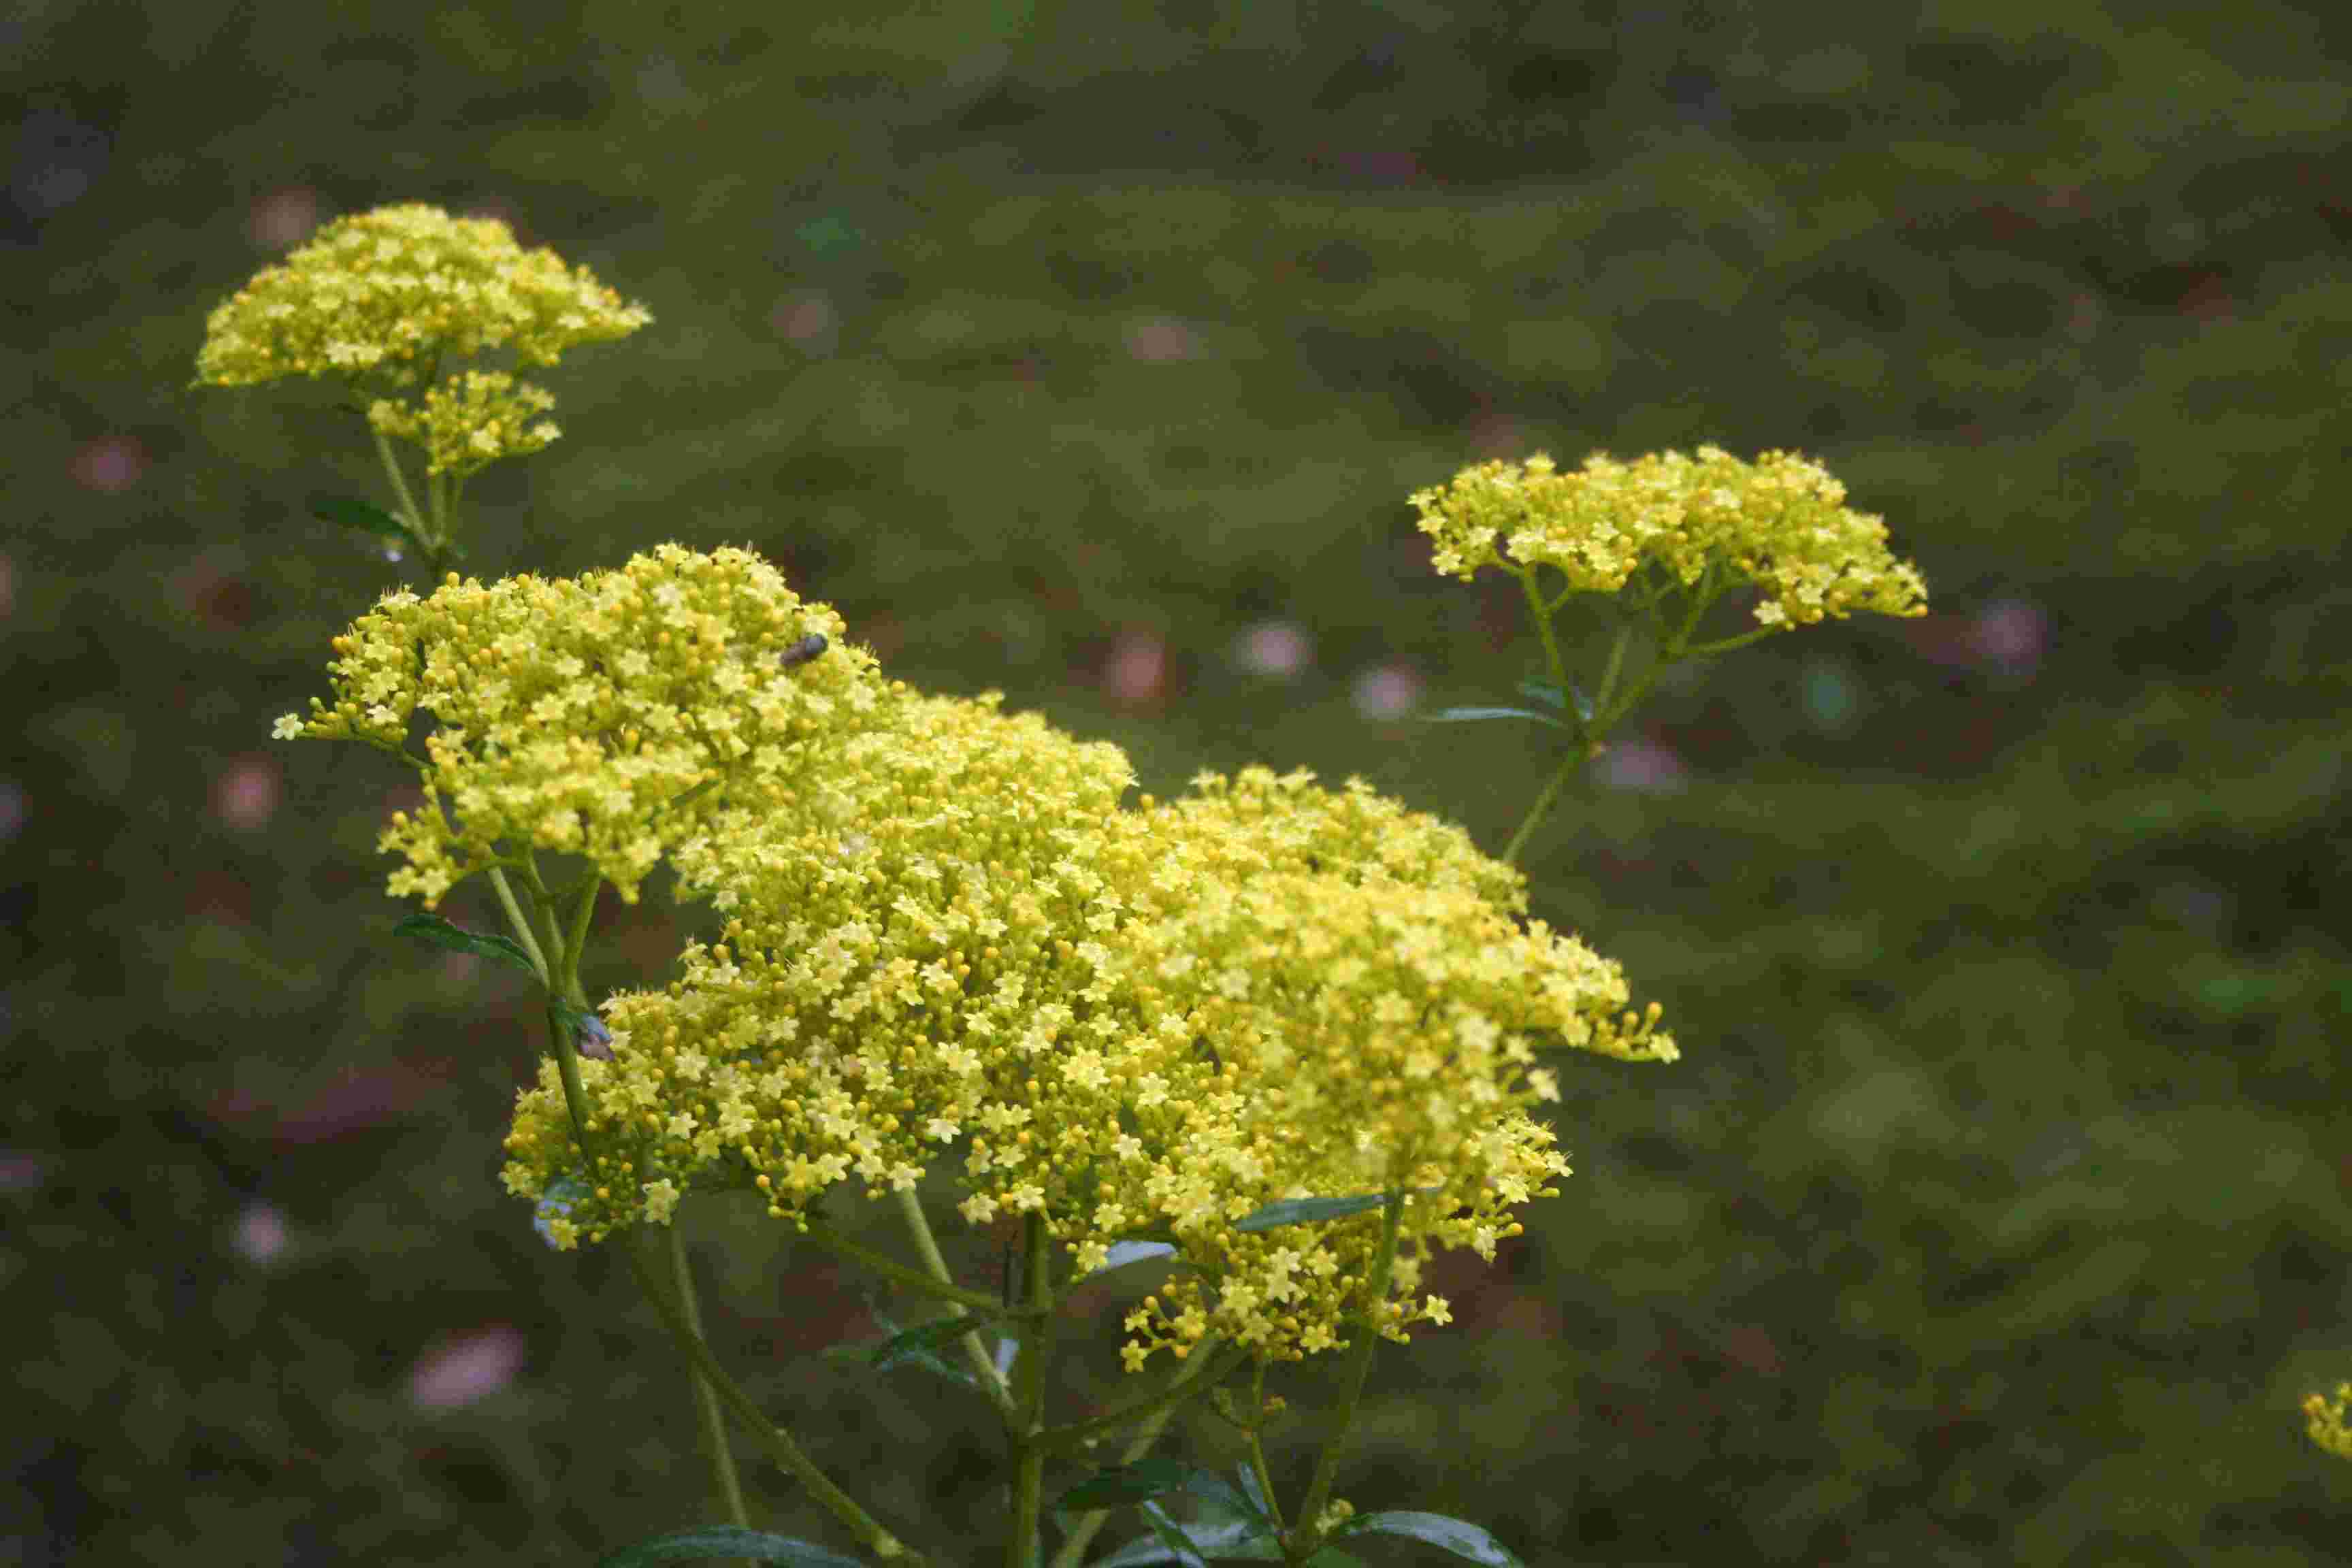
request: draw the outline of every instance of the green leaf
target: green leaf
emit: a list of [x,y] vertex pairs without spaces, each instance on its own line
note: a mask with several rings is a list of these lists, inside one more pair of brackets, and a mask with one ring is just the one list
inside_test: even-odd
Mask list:
[[[1259,1232],[1296,1224],[1313,1223],[1349,1215],[1383,1206],[1390,1194],[1367,1194],[1340,1197],[1315,1197],[1284,1200],[1261,1207],[1236,1223],[1234,1228],[1243,1232]],[[1439,1191],[1435,1186],[1410,1189],[1418,1194]]]
[[408,915],[394,926],[395,932],[431,946],[466,952],[511,964],[538,981],[541,973],[525,950],[510,939],[496,933],[471,931],[436,915],[419,912]]
[[1572,684],[1564,694],[1560,688],[1548,682],[1524,680],[1518,683],[1517,690],[1523,695],[1542,702],[1557,710],[1564,710],[1571,695],[1579,716],[1589,722],[1593,716],[1593,707],[1590,698]]
[[1170,1494],[1187,1493],[1223,1503],[1234,1513],[1247,1513],[1244,1499],[1222,1477],[1172,1458],[1154,1458],[1103,1468],[1061,1495],[1052,1506],[1066,1510],[1111,1508]]
[[787,1564],[796,1568],[866,1568],[859,1559],[846,1557],[800,1540],[732,1526],[713,1526],[676,1532],[643,1542],[602,1558],[596,1568],[641,1568],[653,1564],[722,1559]]
[[1155,1504],[1147,1501],[1139,1505],[1146,1521],[1162,1545],[1171,1552],[1171,1560],[1187,1568],[1205,1568],[1205,1562],[1187,1531]]
[[877,1371],[887,1371],[901,1364],[943,1359],[940,1353],[944,1346],[960,1340],[964,1333],[985,1326],[989,1320],[982,1316],[951,1314],[891,1333],[871,1349],[867,1359]]
[[1390,1534],[1412,1538],[1439,1547],[1461,1558],[1493,1568],[1525,1568],[1519,1560],[1482,1528],[1451,1517],[1426,1512],[1404,1510],[1360,1515],[1346,1521],[1335,1533],[1351,1538],[1362,1534]]
[[929,1335],[955,1338],[955,1330],[978,1324],[979,1319],[939,1320],[902,1331],[890,1319],[876,1311],[876,1321],[887,1331],[882,1340],[827,1347],[822,1353],[827,1359],[855,1364],[867,1370],[887,1370],[908,1364],[977,1390],[979,1380],[965,1368],[938,1352]]
[[400,520],[372,503],[359,499],[315,492],[309,500],[312,513],[321,520],[403,541],[412,540],[410,531]]
[[1260,1486],[1255,1470],[1249,1462],[1244,1461],[1235,1466],[1235,1473],[1250,1506],[1248,1512],[1255,1517],[1270,1519],[1272,1510]]
[[1108,1248],[1105,1264],[1082,1278],[1089,1279],[1138,1263],[1172,1257],[1176,1249],[1171,1242],[1129,1239],[1112,1242]]
[[1521,719],[1532,721],[1549,727],[1565,730],[1568,726],[1549,714],[1526,709],[1496,706],[1451,707],[1425,717],[1428,722],[1472,721],[1496,719]]
[[[1138,1538],[1093,1564],[1089,1568],[1136,1568],[1149,1564],[1194,1563],[1202,1560],[1224,1561],[1280,1562],[1282,1553],[1264,1525],[1255,1521],[1237,1521],[1210,1525],[1196,1524],[1181,1531],[1153,1504],[1144,1505],[1148,1521],[1154,1526],[1154,1536]],[[1162,1524],[1180,1537],[1175,1542],[1160,1534]]]

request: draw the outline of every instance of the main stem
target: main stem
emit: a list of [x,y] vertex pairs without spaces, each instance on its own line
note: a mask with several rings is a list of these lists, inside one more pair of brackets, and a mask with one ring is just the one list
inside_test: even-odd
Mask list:
[[[923,1556],[904,1544],[830,1479],[782,1429],[772,1424],[717,1362],[690,1316],[691,1289],[681,1271],[677,1298],[666,1289],[633,1239],[625,1237],[619,1250],[686,1361],[698,1399],[713,1398],[734,1415],[772,1458],[806,1488],[813,1498],[851,1530],[877,1558],[921,1568]],[[572,1033],[556,1003],[579,994],[577,971],[598,883],[592,879],[572,913],[571,941],[556,949],[555,962],[545,969],[550,999],[548,1019],[568,1114],[584,1173],[593,1184],[597,1164],[589,1136],[591,1114]],[[723,1426],[705,1426],[706,1436],[714,1436],[713,1458],[720,1490],[740,1496]],[[536,952],[529,919],[498,871],[491,872],[520,941]],[[546,931],[553,935],[552,911],[542,905]],[[536,876],[532,876],[534,902],[541,901]]]
[[[740,1528],[751,1528],[717,1393],[709,1379],[689,1369],[706,1447],[727,1517]],[[680,1227],[674,1218],[667,1229],[672,1276],[681,1316],[689,1331],[700,1341],[702,1329],[690,1267]]]
[[[928,1269],[938,1283],[953,1288],[953,1279],[921,1207],[919,1196],[912,1187],[897,1189],[895,1194]],[[966,1331],[959,1340],[980,1384],[1008,1421],[1015,1413],[1004,1376],[975,1331]],[[959,1317],[970,1315],[962,1304],[950,1301],[948,1311]]]
[[[1131,1465],[1147,1456],[1183,1403],[1182,1394],[1194,1391],[1190,1385],[1213,1381],[1210,1374],[1213,1353],[1218,1348],[1216,1336],[1211,1335],[1195,1343],[1182,1373],[1157,1395],[1160,1402],[1143,1419],[1136,1434],[1120,1454],[1120,1465]],[[1110,1517],[1110,1510],[1087,1511],[1075,1521],[1052,1561],[1051,1568],[1078,1568],[1087,1545]]]
[[1013,1507],[1003,1560],[1004,1568],[1034,1568],[1038,1556],[1045,1445],[1042,1440],[1045,1374],[1052,1334],[1049,1238],[1043,1212],[1033,1210],[1024,1217],[1024,1259],[1029,1302],[1034,1311],[1015,1365],[1015,1418],[1007,1426],[1013,1472]]
[[1346,1442],[1355,1418],[1386,1309],[1388,1292],[1405,1194],[1391,1193],[1384,1206],[1382,1231],[1374,1266],[1367,1280],[1367,1300],[1359,1319],[1357,1342],[1350,1347],[1349,1362],[1343,1374],[1344,1388],[1336,1428],[1322,1450],[1306,1498],[1297,1511],[1298,1531],[1305,1536],[1303,1556],[1310,1556],[1320,1537],[1319,1519],[1326,1508]]

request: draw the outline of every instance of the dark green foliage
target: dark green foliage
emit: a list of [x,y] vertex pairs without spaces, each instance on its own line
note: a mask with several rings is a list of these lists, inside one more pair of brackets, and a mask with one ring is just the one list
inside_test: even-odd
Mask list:
[[[187,391],[205,313],[315,217],[412,198],[496,210],[654,310],[654,326],[550,371],[564,439],[468,487],[470,572],[573,574],[664,540],[759,547],[910,682],[1008,700],[1129,747],[1150,790],[1252,761],[1359,774],[1502,846],[1557,753],[1539,726],[1368,721],[1350,692],[1381,664],[1420,675],[1423,711],[1494,701],[1543,670],[1514,584],[1434,575],[1405,496],[1486,457],[1794,445],[1823,459],[1928,576],[1931,617],[1814,627],[1715,660],[1638,713],[1600,789],[1570,788],[1526,855],[1534,910],[1620,960],[1685,1049],[1671,1068],[1567,1059],[1556,1121],[1577,1173],[1489,1266],[1441,1256],[1424,1279],[1457,1321],[1379,1352],[1339,1496],[1477,1520],[1528,1563],[2316,1563],[2342,1554],[2352,1471],[2304,1441],[2298,1400],[2352,1373],[2346,1158],[2347,588],[2347,8],[2298,5],[1826,7],[1060,5],[130,6],[37,7],[5,34],[13,156],[5,272],[12,522],[5,531],[7,1121],[0,1135],[0,1251],[17,1306],[0,1516],[24,1561],[577,1564],[714,1510],[685,1389],[617,1258],[550,1250],[496,1179],[508,1107],[544,1038],[538,986],[473,957],[395,948],[374,836],[414,783],[360,748],[272,744],[270,720],[323,692],[329,637],[418,570],[306,502],[382,489],[367,438],[319,386]],[[686,1210],[717,1351],[878,1514],[950,1563],[1000,1519],[999,1424],[970,1392],[824,1361],[870,1331],[854,1275],[747,1203]],[[665,981],[680,927],[659,887],[597,911],[585,994]],[[1056,1406],[1069,1415],[1125,1395],[1110,1349],[1141,1270],[1088,1283]],[[458,1406],[412,1403],[412,1368],[496,1330],[524,1348],[503,1391]],[[1275,1479],[1296,1499],[1330,1384],[1323,1371],[1270,1379],[1300,1415],[1268,1429]],[[739,1448],[755,1521],[847,1547],[799,1491]],[[1313,639],[1287,682],[1235,658],[1235,638],[1276,618]],[[1196,1405],[1165,1452],[1229,1468],[1240,1437]],[[997,1237],[943,1237],[966,1284],[994,1288]],[[898,1253],[888,1205],[850,1204],[843,1232]],[[478,931],[504,926],[486,889],[463,887],[446,913]],[[1373,1563],[1445,1561],[1423,1543],[1349,1539]],[[1610,631],[1598,616],[1568,650],[1589,682]]]
[[598,1568],[652,1568],[657,1564],[684,1562],[761,1563],[795,1568],[865,1568],[860,1560],[821,1549],[801,1540],[729,1526],[713,1526],[661,1536],[610,1554],[599,1561]]

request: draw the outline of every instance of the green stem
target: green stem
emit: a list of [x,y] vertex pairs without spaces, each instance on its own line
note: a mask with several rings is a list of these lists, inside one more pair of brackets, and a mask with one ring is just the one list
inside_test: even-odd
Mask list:
[[[1630,640],[1633,627],[1629,621],[1620,626],[1612,645],[1600,688],[1593,697],[1593,721],[1597,725],[1607,716],[1622,665],[1623,655]],[[1606,738],[1605,731],[1593,734],[1591,738],[1597,742]]]
[[1786,627],[1779,626],[1760,626],[1751,631],[1712,642],[1691,647],[1684,650],[1684,658],[1709,657],[1744,647],[1776,634]]
[[1286,1531],[1278,1500],[1265,1455],[1260,1433],[1265,1418],[1264,1385],[1266,1364],[1265,1357],[1261,1355],[1255,1360],[1252,1385],[1253,1419],[1247,1432],[1250,1462],[1278,1537]]
[[[680,1351],[703,1384],[744,1426],[757,1444],[807,1489],[814,1499],[854,1531],[878,1558],[919,1565],[923,1559],[878,1523],[811,1461],[786,1432],[771,1423],[717,1361],[683,1310],[657,1278],[638,1247],[625,1243],[619,1249]],[[551,1005],[550,1019],[567,1110],[584,1169],[593,1182],[596,1165],[588,1137],[590,1116],[572,1036]]]
[[[1536,568],[1530,566],[1517,573],[1537,630],[1542,644],[1553,686],[1565,697],[1569,685],[1565,666],[1552,626],[1551,606],[1547,605],[1538,586]],[[1570,706],[1570,714],[1576,722],[1578,739],[1582,740],[1581,720]]]
[[487,873],[519,942],[531,959],[544,984],[553,990],[555,978],[535,937],[530,921],[515,898],[500,868],[492,866]]
[[[931,1278],[938,1283],[952,1286],[953,1279],[923,1212],[919,1194],[911,1187],[898,1189],[895,1194]],[[1010,1420],[1015,1414],[1006,1379],[975,1331],[966,1331],[959,1341],[982,1385],[1003,1416]],[[949,1302],[949,1310],[959,1317],[970,1315],[961,1304]]]
[[835,1484],[805,1456],[787,1433],[768,1421],[756,1404],[733,1382],[687,1321],[637,1248],[625,1246],[620,1249],[681,1351],[707,1380],[720,1402],[740,1421],[755,1441],[782,1468],[803,1483],[813,1498],[850,1529],[877,1557],[921,1568],[923,1556],[898,1540]]
[[576,1006],[584,1005],[584,996],[580,988],[579,971],[596,901],[603,884],[601,877],[591,874],[572,910],[570,928],[564,939],[560,979],[565,1000]]
[[1327,1507],[1345,1444],[1357,1414],[1387,1304],[1389,1285],[1406,1194],[1391,1192],[1383,1208],[1382,1232],[1373,1268],[1366,1282],[1367,1293],[1364,1309],[1359,1317],[1357,1342],[1350,1347],[1349,1361],[1342,1373],[1343,1390],[1336,1429],[1324,1447],[1297,1516],[1304,1539],[1302,1555],[1311,1557],[1319,1539],[1318,1520]]
[[1507,843],[1501,858],[1506,865],[1516,865],[1520,852],[1533,831],[1547,814],[1572,771],[1586,759],[1580,751],[1563,758]]
[[[807,1239],[913,1292],[1001,1316],[1007,1310],[996,1296],[941,1282],[919,1269],[913,1268],[831,1232],[812,1216],[804,1235]],[[1014,1316],[1027,1316],[1027,1309],[1014,1309]]]
[[[1192,1385],[1192,1394],[1213,1384],[1214,1379],[1204,1376],[1217,1344],[1214,1335],[1197,1342],[1176,1379],[1155,1397],[1160,1406],[1150,1413],[1120,1454],[1119,1464],[1131,1465],[1147,1456],[1186,1399],[1175,1396]],[[1096,1510],[1078,1516],[1052,1560],[1051,1568],[1078,1568],[1087,1546],[1111,1516],[1109,1510]]]
[[442,548],[414,499],[386,436],[371,422],[368,427],[402,514],[401,519],[429,571],[437,574],[441,567]]
[[1010,1456],[1014,1473],[1013,1518],[1005,1544],[1003,1568],[1034,1568],[1038,1560],[1045,1445],[1042,1440],[1045,1375],[1052,1333],[1049,1238],[1043,1212],[1033,1210],[1024,1216],[1024,1254],[1030,1306],[1036,1313],[1015,1366],[1017,1413],[1008,1427]]
[[[719,1400],[710,1381],[695,1369],[690,1377],[705,1443],[728,1519],[740,1529],[751,1528]],[[668,1229],[670,1259],[677,1300],[685,1324],[698,1342],[702,1340],[702,1327],[688,1259],[680,1227],[674,1217]]]
[[1213,1363],[1209,1359],[1213,1336],[1200,1341],[1182,1372],[1156,1392],[1124,1402],[1086,1420],[1047,1429],[1040,1438],[1049,1448],[1061,1449],[1076,1447],[1102,1432],[1121,1426],[1164,1408],[1170,1413],[1214,1386],[1250,1352],[1245,1346],[1228,1345]]

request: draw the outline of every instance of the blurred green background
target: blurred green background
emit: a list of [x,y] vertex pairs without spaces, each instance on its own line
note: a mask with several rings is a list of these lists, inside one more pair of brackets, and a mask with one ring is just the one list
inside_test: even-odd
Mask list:
[[[1794,446],[1825,459],[1928,576],[1934,616],[1805,629],[1665,690],[1528,856],[1537,909],[1622,961],[1687,1052],[1670,1068],[1572,1062],[1559,1122],[1578,1173],[1496,1267],[1439,1269],[1459,1321],[1381,1356],[1346,1497],[1483,1521],[1534,1563],[2298,1564],[2339,1560],[2352,1531],[2352,1469],[2307,1445],[2299,1398],[2352,1374],[2345,792],[2352,7],[1984,1],[1893,5],[984,4],[417,6],[26,5],[0,25],[14,139],[5,241],[10,522],[0,545],[8,933],[0,1242],[14,1388],[0,1559],[43,1563],[562,1563],[711,1514],[686,1394],[617,1258],[549,1251],[495,1179],[511,1089],[531,1068],[537,1016],[518,978],[394,945],[373,835],[402,781],[354,751],[271,745],[269,720],[321,690],[326,640],[404,572],[304,516],[314,489],[375,493],[370,457],[310,390],[186,391],[206,310],[326,218],[402,199],[499,215],[653,309],[654,327],[564,363],[559,446],[477,482],[471,569],[575,573],[662,540],[757,546],[921,686],[982,691],[1129,747],[1149,788],[1254,760],[1363,776],[1500,846],[1544,774],[1532,729],[1423,726],[1412,715],[1507,692],[1536,657],[1506,585],[1435,577],[1404,497],[1486,456]],[[824,1463],[950,1563],[1000,1517],[992,1416],[911,1372],[872,1381],[814,1353],[873,1328],[853,1276],[718,1205],[691,1217],[718,1347]],[[658,981],[684,926],[660,898],[604,916],[591,990]],[[760,1519],[842,1546],[834,1526],[747,1455]],[[1115,1388],[1113,1293],[1065,1408]],[[1311,1418],[1277,1441],[1278,1479],[1304,1485]],[[1234,1435],[1203,1415],[1179,1451],[1229,1459]],[[1320,1371],[1283,1389],[1311,1417],[1328,1390]]]

